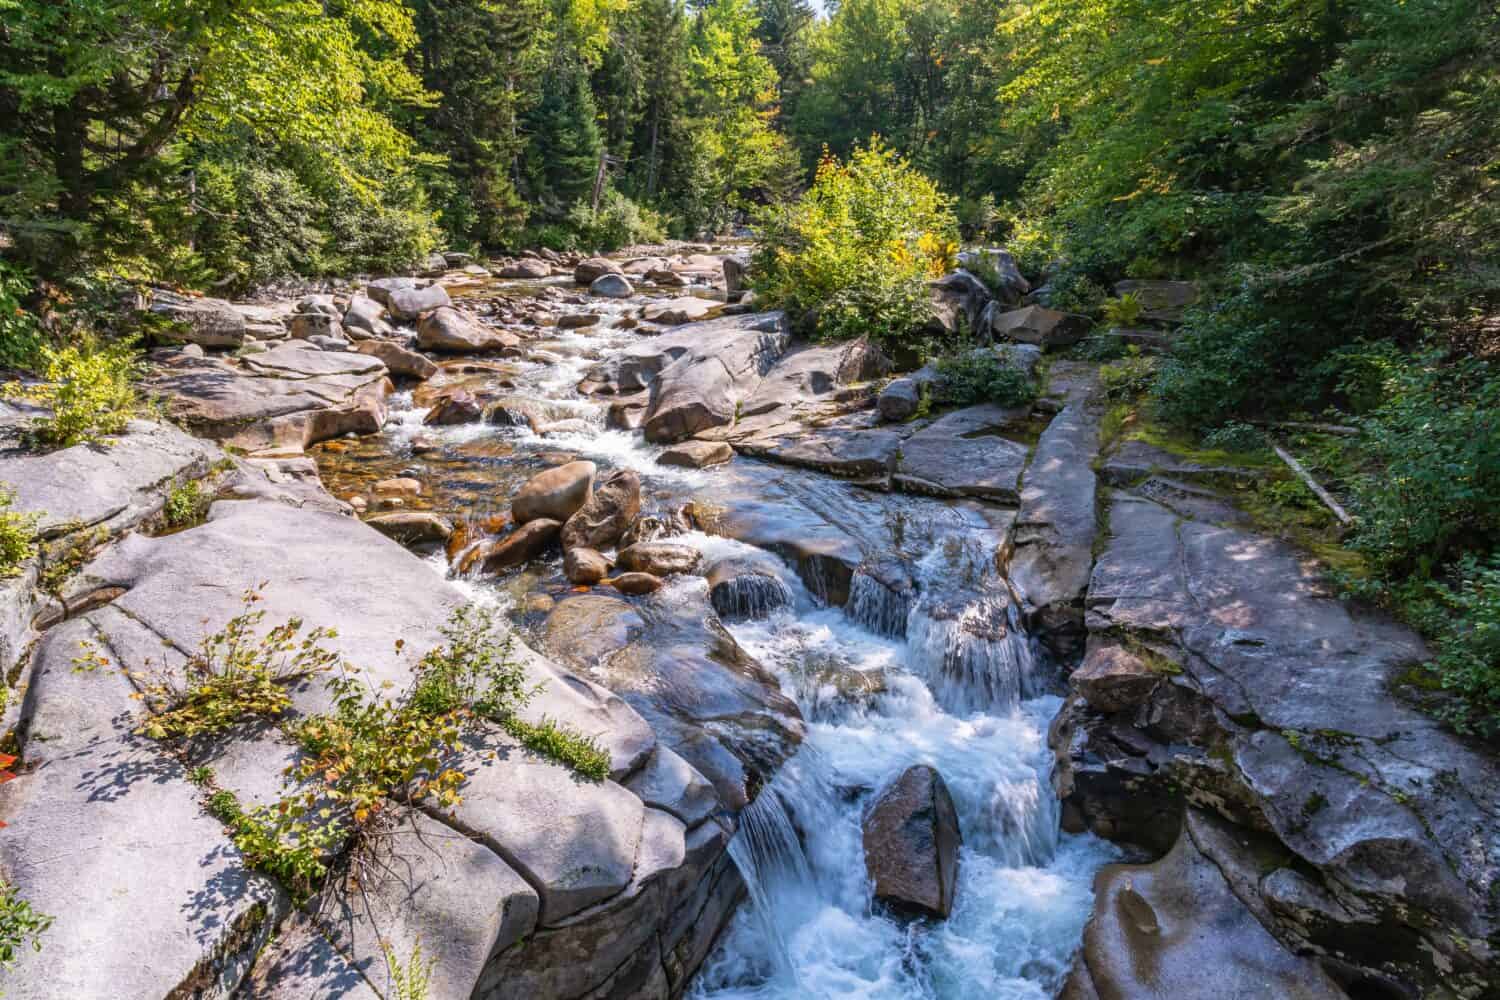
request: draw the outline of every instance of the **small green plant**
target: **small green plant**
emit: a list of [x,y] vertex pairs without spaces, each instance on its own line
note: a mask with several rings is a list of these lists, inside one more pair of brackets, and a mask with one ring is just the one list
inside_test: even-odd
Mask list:
[[142,405],[133,382],[139,371],[138,355],[129,343],[117,341],[108,344],[91,338],[59,348],[42,345],[40,351],[45,380],[33,386],[7,387],[7,395],[47,407],[51,414],[33,419],[30,433],[35,443],[47,447],[64,447],[98,440],[121,431]]
[[196,524],[202,520],[212,498],[211,494],[198,480],[186,479],[173,486],[169,491],[163,506],[163,517],[168,528],[180,528]]
[[215,780],[215,773],[211,767],[204,765],[199,765],[190,769],[188,773],[188,780],[192,783],[201,787],[211,786]]
[[1126,401],[1138,399],[1150,390],[1155,380],[1157,367],[1154,359],[1141,353],[1138,347],[1130,345],[1124,358],[1102,366],[1100,370],[1101,383],[1108,398],[1117,401]]
[[980,349],[942,357],[935,362],[937,376],[933,383],[931,398],[933,403],[948,406],[965,406],[980,403],[993,403],[1005,406],[1020,406],[1035,398],[1036,388],[1024,372],[994,352]]
[[0,367],[29,370],[36,365],[44,342],[40,326],[34,315],[23,307],[22,302],[31,294],[32,276],[19,266],[0,259]]
[[277,879],[299,903],[310,897],[327,877],[329,860],[341,845],[344,830],[332,823],[301,823],[300,818],[288,819],[288,813],[298,810],[296,803],[285,799],[273,806],[259,808],[246,812],[232,792],[218,789],[208,798],[207,811],[226,826],[235,845],[244,857],[247,866]]
[[15,499],[15,493],[7,488],[0,488],[0,578],[16,576],[22,563],[36,554],[36,529],[40,519],[40,514],[9,510]]
[[432,970],[437,959],[424,959],[420,940],[414,944],[409,958],[403,963],[390,943],[382,943],[390,982],[390,991],[387,995],[392,1000],[428,1000]]
[[[145,735],[157,740],[183,740],[223,731],[234,724],[254,718],[278,718],[290,707],[289,680],[332,669],[339,661],[339,655],[318,645],[322,640],[337,637],[334,631],[318,627],[302,635],[302,621],[295,618],[262,632],[265,611],[254,607],[263,599],[259,588],[251,588],[243,594],[244,611],[230,620],[224,628],[204,638],[197,650],[178,671],[147,663],[144,670],[128,673],[138,683],[152,712],[139,729]],[[74,669],[93,670],[110,666],[110,660],[92,642],[84,641]]]
[[50,928],[54,918],[36,911],[27,900],[21,898],[16,887],[0,877],[0,968],[10,969],[14,967],[22,950],[29,946],[36,952],[42,949],[42,935]]
[[580,775],[600,782],[610,774],[610,757],[594,738],[584,736],[545,717],[540,723],[528,723],[512,715],[502,720],[503,727],[527,749],[567,765]]
[[1204,435],[1204,443],[1207,447],[1232,452],[1252,453],[1263,450],[1266,446],[1265,435],[1257,428],[1244,422],[1230,422]]
[[1131,328],[1138,324],[1144,312],[1144,304],[1135,293],[1127,292],[1119,297],[1105,300],[1102,307],[1105,324],[1112,328]]

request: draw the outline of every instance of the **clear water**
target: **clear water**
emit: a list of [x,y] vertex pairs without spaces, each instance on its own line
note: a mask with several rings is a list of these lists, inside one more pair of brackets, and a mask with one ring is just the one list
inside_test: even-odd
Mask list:
[[[1113,855],[1110,846],[1091,837],[1060,836],[1045,732],[1060,703],[1012,611],[1008,589],[994,569],[993,554],[1007,515],[995,508],[868,493],[826,477],[743,461],[704,472],[658,465],[661,448],[645,444],[638,433],[604,429],[602,406],[591,411],[573,388],[598,358],[638,338],[605,326],[558,334],[540,345],[546,360],[519,363],[518,394],[584,404],[588,428],[540,437],[526,429],[480,425],[425,429],[408,393],[395,399],[381,454],[360,458],[364,478],[410,468],[438,487],[430,502],[440,509],[481,513],[498,508],[543,452],[561,452],[641,473],[646,493],[666,505],[733,494],[796,508],[843,528],[873,555],[897,557],[912,569],[915,590],[899,594],[864,573],[855,574],[848,609],[823,607],[789,566],[778,566],[792,603],[762,619],[728,623],[737,640],[774,674],[808,719],[806,743],[743,817],[730,850],[750,893],[689,990],[695,1000],[802,1000],[806,998],[1039,1000],[1056,994],[1090,911],[1092,874]],[[863,857],[861,821],[872,792],[915,763],[931,764],[943,775],[958,808],[963,838],[955,910],[946,922],[910,922],[889,917],[873,904]],[[739,542],[697,533],[680,538],[713,558],[759,552]],[[706,585],[701,578],[677,579],[653,599],[703,602]],[[464,581],[465,590],[509,606],[516,588]],[[417,433],[442,443],[442,460],[413,455],[410,444]],[[465,473],[468,448],[493,441],[504,446]],[[586,308],[616,314],[640,303],[600,302]]]

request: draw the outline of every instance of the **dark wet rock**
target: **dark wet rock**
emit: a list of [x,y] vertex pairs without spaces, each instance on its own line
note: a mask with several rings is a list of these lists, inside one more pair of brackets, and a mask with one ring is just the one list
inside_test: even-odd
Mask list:
[[537,428],[578,416],[578,411],[565,405],[537,398],[515,395],[490,396],[486,401],[484,416],[485,422],[498,425]]
[[565,549],[580,547],[592,549],[608,548],[618,543],[639,514],[641,506],[640,479],[634,471],[624,469],[614,471],[598,482],[588,500],[567,519],[562,535],[562,543]]
[[195,298],[163,290],[154,290],[149,308],[152,313],[170,320],[172,325],[164,332],[167,339],[213,348],[236,348],[244,342],[246,334],[246,322],[244,316],[226,301],[214,298]]
[[1027,447],[999,435],[1003,431],[1013,429],[1025,420],[1026,412],[987,404],[951,412],[903,441],[892,482],[904,491],[953,497],[970,496],[1005,502],[1016,502],[1021,474],[1027,459]]
[[627,572],[644,572],[660,577],[682,574],[691,574],[697,569],[702,558],[700,553],[692,547],[668,542],[641,542],[623,549],[618,556],[618,565]]
[[471,317],[453,308],[444,306],[423,317],[418,327],[417,346],[425,350],[445,352],[465,352],[482,353],[516,349],[521,342],[515,335],[486,327]]
[[355,345],[353,349],[357,352],[377,359],[394,375],[426,380],[438,372],[438,368],[434,363],[418,352],[406,349],[393,341],[385,340],[367,340]]
[[634,294],[635,290],[628,279],[620,274],[604,274],[594,280],[589,287],[590,294],[603,297],[614,298],[627,298]]
[[1042,433],[1024,476],[1017,516],[1002,555],[1003,568],[1021,599],[1023,609],[1035,632],[1040,632],[1063,663],[1076,662],[1083,648],[1083,595],[1088,586],[1097,522],[1095,503],[1097,484],[1092,464],[1098,452],[1100,412],[1093,370],[1077,366],[1056,365],[1052,381],[1066,386],[1063,408]]
[[711,441],[690,440],[668,448],[658,458],[658,462],[663,465],[691,468],[701,468],[728,463],[733,457],[733,450],[727,443]]
[[1144,309],[1142,313],[1143,318],[1154,321],[1175,323],[1181,322],[1187,309],[1197,303],[1199,296],[1198,286],[1194,282],[1158,280],[1128,279],[1114,283],[1114,292],[1116,296],[1133,295],[1140,299]]
[[1007,312],[990,311],[988,326],[991,334],[996,337],[1039,346],[1047,351],[1076,344],[1086,335],[1091,325],[1089,318],[1081,315],[1056,311],[1039,306],[1028,306]]
[[[385,304],[391,317],[398,322],[413,322],[425,313],[451,305],[451,301],[445,289],[439,285],[433,284],[425,287],[398,287],[390,289],[386,296]],[[372,284],[369,289],[372,297],[376,297],[375,289],[376,285]]]
[[940,773],[926,765],[916,765],[908,769],[879,792],[867,811],[863,826],[863,842],[866,866],[876,900],[904,913],[946,919],[952,911],[962,839],[956,809]]
[[864,552],[854,537],[828,521],[799,505],[775,502],[776,493],[769,487],[764,493],[771,501],[741,501],[711,515],[705,512],[697,518],[698,526],[707,533],[722,535],[774,553],[794,569],[807,587],[817,598],[832,606],[841,606],[848,602],[853,575],[865,561]]
[[1181,836],[1168,855],[1151,865],[1111,865],[1100,872],[1095,883],[1095,910],[1065,996],[1242,997],[1276,997],[1291,1000],[1345,1000],[1348,995],[1313,959],[1294,955],[1270,934],[1239,898],[1215,859],[1205,856],[1196,841],[1211,834],[1213,820],[1192,810]]
[[423,424],[431,426],[446,426],[478,422],[483,414],[483,407],[480,401],[467,391],[460,390],[441,397],[434,403],[423,419]]
[[452,522],[431,512],[412,511],[378,514],[366,519],[367,523],[389,537],[408,545],[421,544],[440,544],[447,541],[453,531]]
[[563,662],[577,664],[635,707],[651,724],[659,739],[713,784],[722,807],[738,813],[801,742],[802,724],[796,705],[781,695],[777,681],[738,645],[709,608],[701,595],[666,593],[635,603],[594,593],[561,600],[547,622],[546,647]]
[[750,259],[748,255],[732,255],[724,258],[722,264],[722,271],[726,292],[731,296],[737,295],[747,287],[747,280],[750,269]]
[[571,583],[582,585],[592,585],[600,582],[609,574],[610,562],[606,557],[596,550],[579,546],[564,548],[564,574]]
[[709,586],[710,601],[716,612],[726,621],[766,618],[773,610],[791,605],[793,594],[780,577],[772,560],[747,557],[731,557],[716,561],[704,572]]
[[576,283],[582,285],[590,285],[599,278],[607,274],[623,274],[623,270],[617,262],[608,259],[595,257],[582,261],[575,266],[573,274]]
[[664,582],[661,578],[645,572],[625,572],[603,581],[624,594],[635,596],[653,593],[661,588]]
[[477,557],[481,572],[494,573],[523,564],[541,555],[557,542],[562,525],[558,521],[543,517],[537,517],[519,525],[513,532],[499,539],[481,546]]

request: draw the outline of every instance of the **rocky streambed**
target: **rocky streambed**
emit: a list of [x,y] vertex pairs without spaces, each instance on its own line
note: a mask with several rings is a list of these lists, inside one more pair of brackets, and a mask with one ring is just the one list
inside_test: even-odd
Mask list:
[[[434,997],[1352,997],[1493,996],[1499,787],[1494,761],[1390,696],[1388,680],[1424,655],[1415,635],[1337,602],[1307,559],[1248,529],[1211,470],[1101,435],[1102,400],[1090,365],[1038,361],[1073,319],[1025,303],[1018,273],[996,300],[963,271],[933,288],[940,320],[1029,335],[992,347],[1047,381],[1035,406],[913,415],[924,371],[899,378],[869,345],[797,343],[781,318],[736,302],[742,258],[703,248],[593,261],[532,258],[421,281],[390,279],[354,296],[247,308],[164,301],[194,343],[156,354],[153,383],[192,435],[140,423],[110,448],[0,457],[22,509],[47,510],[47,552],[6,587],[4,642],[22,776],[0,788],[0,871],[56,924],[2,981],[10,996],[371,996],[391,991],[390,953],[431,959]],[[267,612],[337,629],[339,651],[395,688],[461,602],[498,608],[523,640],[515,649],[540,694],[526,710],[597,738],[610,757],[610,778],[591,783],[491,732],[482,741],[456,809],[414,803],[372,848],[385,879],[336,878],[302,907],[245,863],[189,778],[202,766],[246,802],[270,802],[293,750],[274,729],[239,730],[180,761],[134,733],[141,711],[129,677],[74,672],[80,638],[125,664],[181,658],[234,613],[241,590],[264,581]],[[157,532],[165,494],[192,479],[218,497],[202,525]],[[297,712],[320,710],[317,689],[298,691]]]

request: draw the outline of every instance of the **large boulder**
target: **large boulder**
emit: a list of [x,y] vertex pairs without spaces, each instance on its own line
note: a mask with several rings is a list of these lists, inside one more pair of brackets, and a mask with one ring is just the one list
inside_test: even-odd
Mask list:
[[726,292],[731,296],[735,296],[746,289],[748,276],[750,268],[750,257],[746,255],[733,255],[723,258],[722,271]]
[[539,556],[557,541],[562,525],[558,520],[542,517],[529,520],[504,537],[481,546],[474,558],[483,572],[494,573],[523,564]]
[[574,279],[577,284],[584,285],[591,285],[599,278],[607,274],[622,274],[623,271],[619,264],[606,258],[595,257],[583,260],[576,265],[574,271]]
[[368,518],[365,522],[387,536],[408,545],[446,542],[453,532],[453,524],[447,519],[427,511],[400,511],[378,514]]
[[876,400],[877,409],[882,419],[888,422],[903,422],[915,415],[920,407],[924,393],[930,393],[930,387],[937,377],[936,367],[928,365],[908,376],[894,379],[882,388]]
[[[446,290],[441,285],[433,284],[422,288],[410,287],[400,287],[390,290],[387,296],[386,305],[391,317],[400,322],[412,322],[428,311],[451,305],[451,301]],[[373,284],[370,289],[373,296],[374,288]]]
[[528,279],[535,280],[547,278],[551,273],[551,265],[545,261],[535,258],[523,258],[500,267],[496,273],[498,277],[509,279]]
[[353,349],[357,352],[377,359],[384,364],[391,374],[418,379],[427,379],[437,373],[438,368],[433,362],[421,354],[403,347],[394,341],[386,340],[365,340],[355,345]]
[[423,317],[418,327],[417,345],[426,350],[446,352],[490,352],[518,348],[520,341],[514,335],[484,326],[468,315],[448,306],[443,306]]
[[[696,324],[683,330],[693,335],[679,338],[675,333],[659,338],[661,351],[643,424],[645,439],[658,443],[673,443],[734,422],[739,402],[750,396],[787,345],[787,333],[778,315]],[[628,372],[629,359],[616,363]]]
[[365,295],[384,306],[389,307],[392,294],[397,292],[414,290],[422,287],[425,283],[410,277],[389,277],[372,280],[365,288]]
[[1139,299],[1143,307],[1142,317],[1153,321],[1171,323],[1181,322],[1187,309],[1197,303],[1200,293],[1197,285],[1193,282],[1161,280],[1127,279],[1115,283],[1113,290],[1117,296],[1132,295]]
[[530,479],[512,499],[513,520],[519,525],[541,517],[558,521],[560,525],[584,507],[590,497],[597,468],[592,461],[574,461],[542,472]]
[[164,334],[167,339],[212,348],[237,348],[243,344],[246,336],[246,321],[244,315],[224,300],[213,298],[195,298],[157,289],[152,295],[150,312],[172,321]]
[[679,325],[704,320],[713,312],[721,307],[721,303],[707,299],[689,295],[650,303],[643,308],[641,317],[650,322],[666,325]]
[[325,312],[303,312],[292,315],[289,323],[290,337],[296,340],[312,340],[330,337],[343,339],[344,331],[339,317]]
[[567,519],[562,535],[562,543],[565,549],[575,548],[602,549],[616,545],[641,510],[641,491],[639,477],[632,470],[622,469],[611,473],[599,482],[585,503]]
[[989,248],[962,252],[959,256],[960,265],[982,277],[996,298],[1007,305],[1017,305],[1031,290],[1030,284],[1022,275],[1012,255],[1003,249]]
[[1019,432],[1030,408],[1009,409],[988,403],[951,412],[902,442],[892,481],[898,488],[910,492],[952,497],[973,496],[1011,504],[1019,499],[1019,482],[1027,461],[1028,447],[1000,435],[1005,431]]
[[930,766],[915,764],[879,792],[867,812],[863,827],[863,843],[866,866],[876,900],[904,913],[946,919],[952,911],[962,839],[956,809],[942,776]]
[[793,598],[791,590],[781,579],[774,562],[768,558],[740,557],[728,557],[717,560],[705,572],[709,588],[710,601],[717,613],[726,621],[764,618],[777,609],[791,605]]
[[383,338],[394,336],[395,330],[385,318],[385,308],[383,304],[366,295],[357,295],[352,298],[342,317],[343,326],[349,331],[365,333],[372,337]]
[[634,289],[629,280],[620,274],[606,273],[595,279],[589,286],[589,291],[592,295],[611,298],[627,298],[634,294]]
[[966,270],[958,270],[930,283],[929,287],[932,315],[928,328],[931,333],[952,337],[980,330],[981,317],[992,298],[989,289],[980,281]]
[[1035,305],[1009,311],[989,310],[988,331],[995,337],[1033,345],[1049,350],[1070,346],[1079,342],[1087,333],[1092,324],[1088,317],[1077,314],[1066,313]]

